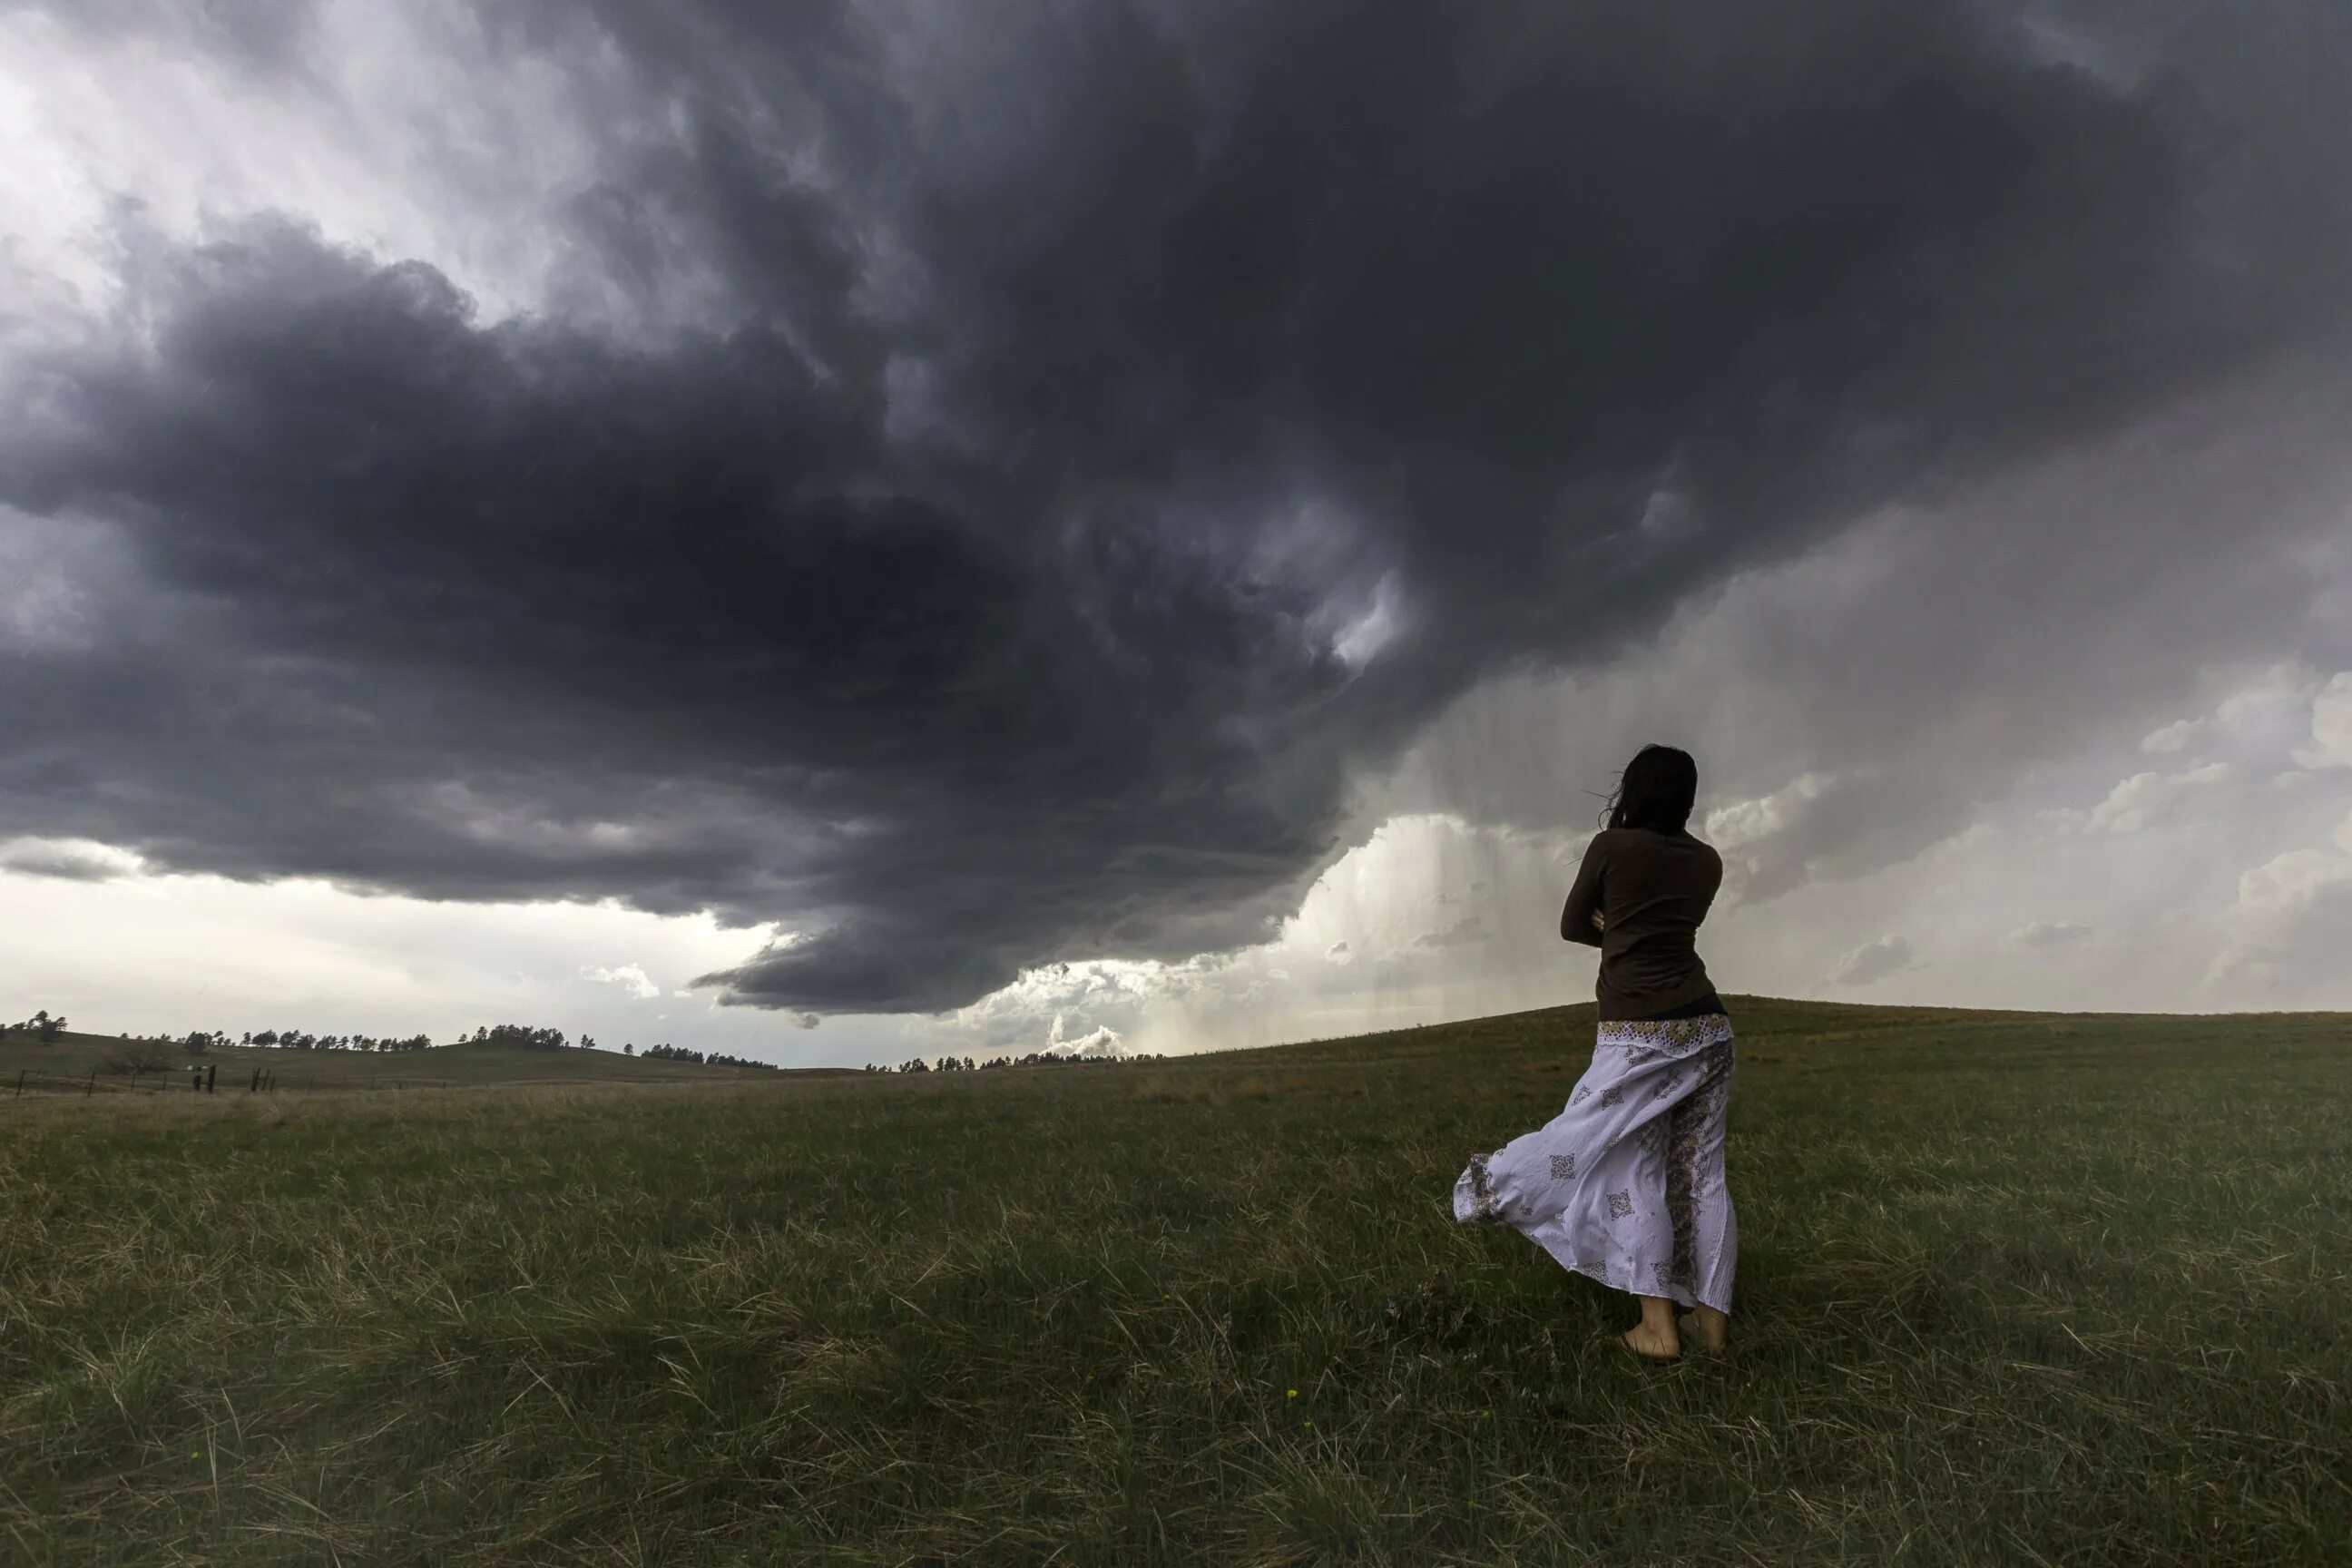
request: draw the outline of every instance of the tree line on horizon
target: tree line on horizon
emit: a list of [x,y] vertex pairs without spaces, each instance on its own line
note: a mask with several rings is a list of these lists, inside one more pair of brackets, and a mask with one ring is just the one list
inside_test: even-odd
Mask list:
[[[110,1068],[141,1074],[161,1070],[166,1058],[160,1053],[174,1046],[191,1056],[202,1056],[234,1044],[247,1047],[303,1051],[407,1052],[432,1048],[435,1043],[425,1034],[394,1038],[356,1033],[323,1035],[290,1028],[245,1032],[234,1037],[221,1030],[193,1030],[182,1037],[137,1037],[123,1031],[124,1051],[107,1062]],[[601,1049],[593,1036],[583,1035],[575,1044],[563,1030],[514,1024],[480,1026],[451,1044],[505,1046],[536,1050]],[[698,1065],[775,1069],[777,1065],[721,1053],[698,1051],[667,1043],[646,1047],[642,1053],[632,1042],[623,1047],[623,1055]],[[59,1043],[68,1025],[65,1016],[41,1009],[27,1020],[0,1026],[0,1040],[21,1032],[44,1044]]]
[[895,1068],[868,1064],[864,1071],[909,1073],[982,1070],[1017,1066],[1058,1065],[1153,1061],[1160,1058],[1160,1052],[1092,1056],[1045,1050],[1017,1056],[1002,1056],[975,1062],[971,1057],[944,1056],[934,1066],[922,1058],[911,1058]]
[[[243,1032],[233,1042],[247,1047],[310,1051],[404,1052],[433,1048],[433,1041],[425,1034],[395,1038],[356,1034],[320,1035],[295,1029]],[[894,1067],[867,1063],[863,1071],[900,1074],[977,1070],[1011,1067],[1156,1060],[1159,1053],[1090,1056],[1048,1049],[982,1059],[947,1055],[931,1061],[918,1056]],[[582,1035],[575,1045],[562,1030],[514,1024],[480,1026],[451,1044],[504,1046],[546,1051],[602,1048],[592,1036]],[[700,1065],[779,1070],[778,1064],[662,1043],[638,1049],[632,1041],[622,1047],[623,1056]],[[201,1056],[233,1043],[225,1030],[193,1030],[181,1037],[142,1037],[136,1043],[152,1047],[177,1047],[191,1056]],[[42,1008],[25,1021],[0,1026],[0,1041],[17,1034],[32,1035],[39,1044],[59,1043],[68,1021]],[[142,1060],[143,1070],[154,1070],[156,1064]],[[119,1038],[130,1043],[134,1037],[125,1031]]]
[[750,1068],[769,1070],[780,1070],[778,1064],[751,1059],[713,1052],[701,1052],[664,1043],[647,1047],[642,1053],[636,1052],[633,1045],[625,1047],[624,1054],[637,1054],[647,1059],[676,1061],[702,1065]]
[[[296,1050],[351,1050],[365,1052],[411,1051],[429,1048],[433,1042],[424,1034],[396,1039],[359,1035],[317,1036],[296,1030],[265,1030],[242,1035],[236,1043],[248,1047]],[[227,1035],[216,1031],[193,1033],[181,1043],[196,1051],[199,1043],[205,1047],[223,1047],[230,1043]]]

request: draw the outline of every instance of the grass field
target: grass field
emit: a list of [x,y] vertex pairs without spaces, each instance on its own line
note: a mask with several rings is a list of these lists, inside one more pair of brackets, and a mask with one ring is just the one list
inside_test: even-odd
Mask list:
[[1729,1359],[1639,1364],[1610,1339],[1631,1311],[1511,1232],[1453,1223],[1449,1189],[1465,1161],[1551,1116],[1589,1056],[1589,1007],[1348,1041],[1107,1068],[824,1078],[682,1070],[641,1079],[354,1093],[165,1093],[0,1099],[0,1559],[29,1564],[525,1563],[2311,1563],[2352,1562],[2352,1019],[2063,1017],[1830,1007],[1733,998],[1741,1040],[1728,1159],[1744,1248]]

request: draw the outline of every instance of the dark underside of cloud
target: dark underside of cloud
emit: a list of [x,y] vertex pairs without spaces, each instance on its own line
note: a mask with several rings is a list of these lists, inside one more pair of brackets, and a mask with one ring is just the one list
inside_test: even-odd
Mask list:
[[2069,51],[2000,6],[1147,5],[951,8],[910,22],[887,6],[700,4],[547,7],[507,26],[498,48],[567,59],[617,49],[583,122],[673,129],[612,137],[599,183],[567,204],[567,263],[661,330],[621,331],[575,311],[491,321],[431,266],[334,247],[295,214],[253,214],[182,245],[121,216],[125,310],[14,351],[0,426],[0,503],[106,545],[107,635],[26,643],[0,661],[0,819],[10,831],[124,845],[155,866],[251,878],[309,874],[439,899],[611,898],[805,932],[712,982],[733,1002],[817,1013],[950,1008],[1060,957],[1189,955],[1263,939],[1351,833],[1351,787],[1482,678],[1605,657],[1693,588],[1809,545],[1876,505],[1951,493],[2010,464],[2116,429],[2339,323],[2346,187],[2330,123],[2274,107],[2347,63],[2343,26],[2243,11],[2221,34],[2111,39],[2084,19]]

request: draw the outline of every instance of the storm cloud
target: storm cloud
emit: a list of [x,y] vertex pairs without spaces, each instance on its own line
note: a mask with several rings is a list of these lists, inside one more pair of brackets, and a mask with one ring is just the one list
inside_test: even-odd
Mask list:
[[[2160,26],[2129,10],[1985,5],[631,5],[516,7],[464,42],[459,64],[483,95],[526,65],[551,72],[589,173],[552,203],[541,305],[495,314],[433,263],[333,237],[299,209],[223,214],[190,240],[127,205],[111,216],[112,302],[8,323],[0,441],[0,530],[37,542],[45,586],[0,598],[0,828],[247,879],[305,875],[443,900],[603,899],[784,930],[768,952],[707,980],[730,1001],[806,1014],[948,1010],[1061,959],[1191,957],[1261,942],[1367,825],[1362,793],[1465,696],[1499,679],[1600,665],[1734,574],[1787,561],[1889,506],[1939,507],[2341,340],[2352,187],[2323,89],[2352,63],[2352,22],[2316,5],[2187,12]],[[113,4],[105,17],[292,92],[320,31],[290,3],[195,33],[169,7]],[[1782,831],[1826,799],[1843,824],[1874,822],[1865,780],[1762,787],[1725,826]],[[1769,898],[1798,872],[1759,861],[1744,896]],[[1905,956],[1879,944],[1840,975],[1858,984]]]

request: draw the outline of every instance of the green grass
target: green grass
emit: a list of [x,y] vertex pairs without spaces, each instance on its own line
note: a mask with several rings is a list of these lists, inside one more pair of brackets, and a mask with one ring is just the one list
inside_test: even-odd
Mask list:
[[1465,1159],[1549,1118],[1589,1056],[1589,1007],[1354,1040],[1100,1068],[837,1078],[718,1078],[358,1094],[151,1094],[0,1102],[0,1560],[45,1563],[2352,1563],[2352,1019],[2111,1018],[1839,1008],[1734,998],[1742,1039],[1728,1161],[1744,1245],[1730,1358],[1650,1367],[1612,1344],[1628,1308],[1508,1231],[1454,1225],[1449,1189]]

